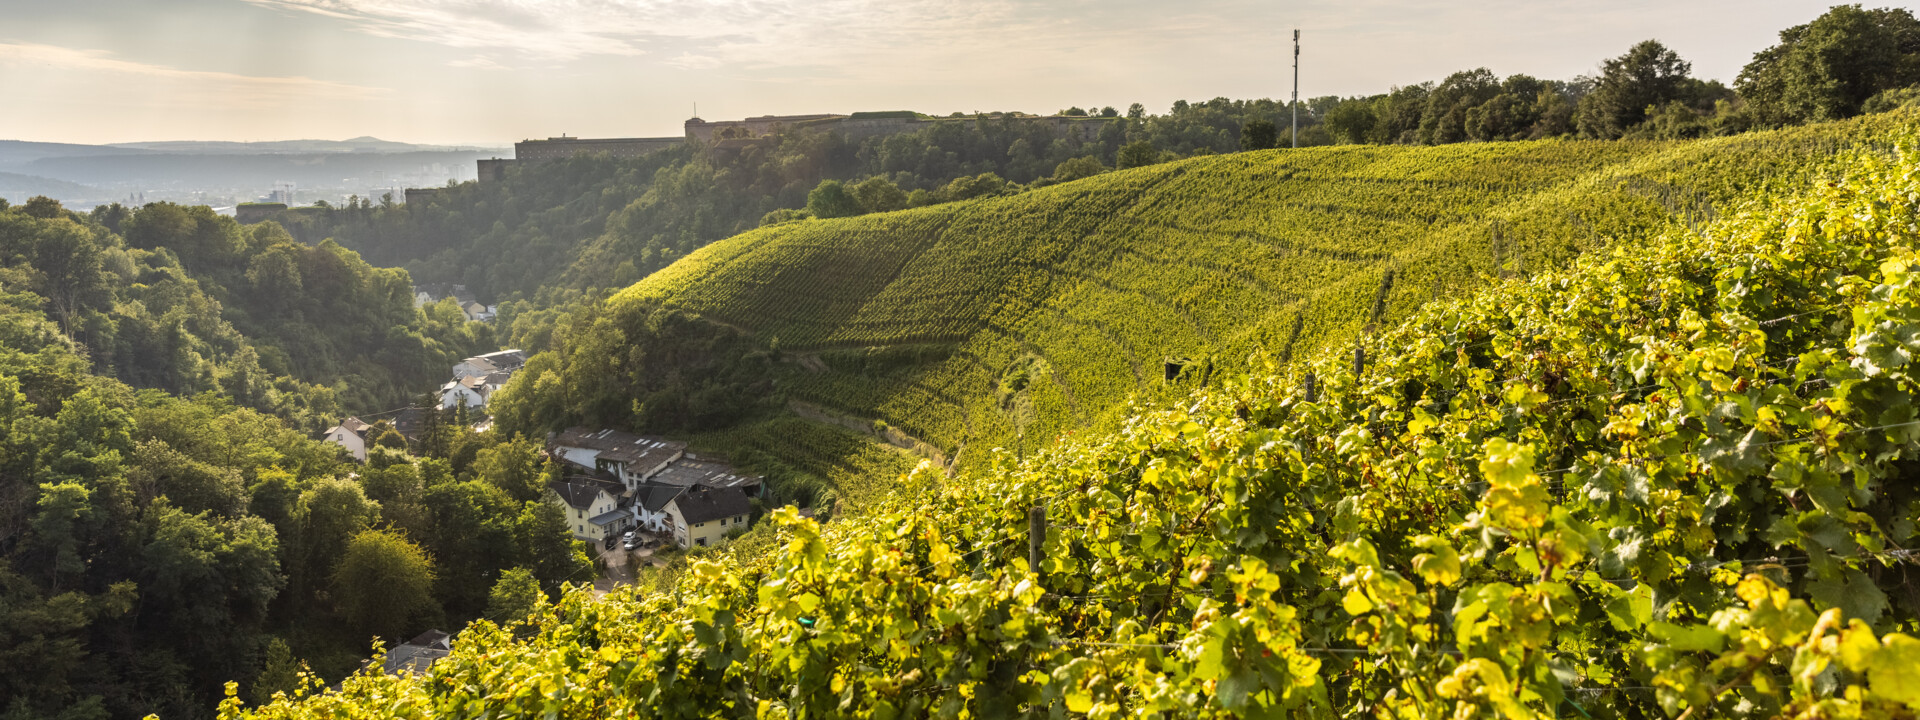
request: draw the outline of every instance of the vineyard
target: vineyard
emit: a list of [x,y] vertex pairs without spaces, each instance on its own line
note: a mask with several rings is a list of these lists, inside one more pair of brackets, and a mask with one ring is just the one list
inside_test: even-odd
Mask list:
[[[1641,241],[1665,229],[1702,224],[1738,198],[1782,184],[1797,184],[1841,150],[1882,138],[1897,119],[1879,116],[1858,121],[1688,143],[1612,142],[1479,143],[1437,147],[1332,147],[1206,157],[1113,173],[1016,195],[850,219],[783,223],[714,244],[628,289],[612,303],[666,304],[745,330],[799,361],[787,365],[782,384],[797,399],[883,422],[939,448],[963,467],[984,468],[995,446],[1023,453],[1067,435],[1115,428],[1130,398],[1155,399],[1186,392],[1164,382],[1166,360],[1233,370],[1254,349],[1289,358],[1350,340],[1365,326],[1403,319],[1432,299],[1462,296],[1492,280],[1558,268],[1592,247]],[[834,363],[848,353],[911,355],[918,361]]]
[[[945,483],[925,464],[914,472],[936,489],[821,526],[781,510],[776,553],[694,563],[671,592],[594,598],[583,588],[507,627],[476,622],[425,677],[354,676],[336,693],[303,693],[257,710],[230,700],[222,717],[1103,717],[1172,715],[1200,717],[1913,717],[1920,709],[1920,587],[1911,571],[1920,531],[1920,375],[1920,154],[1913,128],[1888,123],[1873,144],[1831,156],[1839,131],[1744,140],[1821,157],[1822,176],[1788,180],[1738,141],[1634,149],[1625,164],[1474,216],[1504,221],[1500,245],[1459,235],[1385,258],[1338,245],[1283,257],[1304,267],[1366,266],[1396,276],[1386,292],[1327,274],[1321,294],[1303,292],[1293,343],[1169,402],[1125,407],[1114,431],[1080,433],[1041,451],[997,453]],[[1088,297],[1154,295],[1186,313],[1112,331],[1165,332],[1224,349],[1259,331],[1185,290],[1121,272],[1070,281],[1043,279],[1066,255],[997,277],[1063,283]],[[925,306],[924,325],[856,323],[884,312],[846,301],[785,304],[778,329],[818,348],[895,328],[901,338],[957,337],[934,308],[1017,302],[1004,293]],[[754,256],[806,236],[820,253],[914,271],[918,261],[835,250],[829,236],[800,229],[760,233],[718,246],[693,273],[760,272],[767,283],[784,282]],[[1118,234],[1213,165],[1279,163],[1258,156],[1199,162],[1127,176],[1140,198],[1094,226]],[[1495,275],[1494,256],[1519,276],[1406,311],[1428,288],[1420,273],[1447,260]],[[907,213],[878,221],[916,228],[1041,221],[986,202],[952,215]],[[1727,175],[1685,187],[1718,209],[1689,218],[1639,190],[1705,167]],[[1077,315],[1036,305],[997,316],[1069,329]],[[1095,396],[1068,376],[1032,383],[1085,410]],[[1351,318],[1313,300],[1344,293],[1384,310]],[[1550,235],[1572,206],[1596,236]],[[1076,361],[1051,352],[1023,373],[1070,372]],[[1010,327],[986,330],[1013,347],[1069,348],[1026,341]],[[991,362],[966,339],[945,362]],[[1617,232],[1638,211],[1659,230]],[[1249,263],[1232,277],[1280,281]],[[1536,145],[1516,153],[1572,152],[1578,146]],[[919,252],[964,254],[942,240]]]

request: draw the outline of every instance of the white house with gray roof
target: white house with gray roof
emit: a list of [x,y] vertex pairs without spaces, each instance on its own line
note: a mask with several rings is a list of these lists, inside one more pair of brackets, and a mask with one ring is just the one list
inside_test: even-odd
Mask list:
[[611,429],[596,431],[575,427],[557,434],[548,441],[549,452],[556,458],[581,467],[607,472],[620,480],[630,492],[685,455],[686,443],[655,437],[640,436]]

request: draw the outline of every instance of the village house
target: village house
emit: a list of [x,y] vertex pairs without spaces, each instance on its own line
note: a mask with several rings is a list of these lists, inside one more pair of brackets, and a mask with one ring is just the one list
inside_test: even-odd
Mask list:
[[762,476],[744,474],[727,464],[711,457],[703,457],[689,452],[649,479],[649,483],[682,487],[730,488],[738,490],[749,497],[761,497],[764,484]]
[[459,284],[431,283],[412,286],[414,297],[414,307],[420,308],[430,304],[436,303],[442,299],[451,298],[463,309],[477,300],[468,290],[466,286]]
[[486,376],[498,373],[504,373],[508,375],[524,366],[527,359],[525,351],[517,349],[510,349],[466,358],[452,367],[452,378],[457,379],[475,376]]
[[424,675],[435,662],[451,654],[450,635],[440,630],[429,630],[409,641],[395,647],[387,653],[382,669],[387,675]]
[[751,502],[745,494],[734,488],[711,489],[696,486],[678,494],[664,508],[676,542],[683,548],[716,546],[725,540],[726,535],[734,530],[745,528],[751,512]]
[[501,371],[482,376],[466,376],[444,384],[440,389],[440,408],[449,409],[461,404],[471,408],[484,406],[496,391],[506,383],[510,375]]
[[355,459],[364,462],[367,458],[367,449],[374,439],[367,433],[373,426],[355,417],[348,417],[326,431],[323,441],[344,447]]
[[667,506],[680,495],[686,492],[688,488],[679,486],[648,484],[634,492],[634,501],[632,509],[639,527],[656,533],[666,533],[672,530],[671,522],[667,513]]
[[[325,431],[322,441],[344,447],[357,460],[365,463],[369,450],[377,444],[378,436],[376,429],[379,425],[367,422],[357,417],[349,417]],[[419,408],[407,408],[396,413],[385,423],[410,444],[419,442],[426,425],[426,414],[430,410]]]
[[548,451],[556,458],[578,466],[611,473],[631,492],[682,456],[686,447],[685,443],[653,437],[645,437],[610,429],[597,431],[574,427],[549,438]]
[[633,514],[620,506],[620,497],[624,489],[616,483],[598,478],[583,476],[570,476],[549,484],[548,500],[561,507],[576,539],[597,543],[608,537],[615,536],[633,525]]
[[491,322],[497,316],[497,306],[481,304],[477,302],[470,302],[462,305],[462,310],[467,320],[474,322]]

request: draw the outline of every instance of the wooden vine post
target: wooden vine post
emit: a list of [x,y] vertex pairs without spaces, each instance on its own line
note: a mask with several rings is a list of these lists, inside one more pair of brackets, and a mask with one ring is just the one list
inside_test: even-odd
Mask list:
[[1044,505],[1036,504],[1029,511],[1029,560],[1030,570],[1038,577],[1041,573],[1041,565],[1042,553],[1046,535],[1046,513]]

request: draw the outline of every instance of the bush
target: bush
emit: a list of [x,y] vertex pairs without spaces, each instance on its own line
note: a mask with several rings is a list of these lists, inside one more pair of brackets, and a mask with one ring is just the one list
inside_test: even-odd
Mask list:
[[1116,165],[1117,169],[1127,169],[1155,164],[1160,161],[1160,154],[1149,141],[1138,141],[1125,146],[1118,153]]
[[1243,150],[1262,150],[1275,148],[1278,144],[1278,130],[1273,122],[1266,120],[1255,120],[1245,124],[1242,129],[1241,140],[1241,146]]
[[908,195],[892,182],[884,177],[874,176],[853,187],[852,195],[866,213],[886,212],[903,209],[908,206]]
[[808,195],[807,211],[814,217],[827,218],[849,217],[860,214],[861,209],[859,203],[840,181],[824,180]]
[[1055,182],[1066,182],[1094,176],[1105,172],[1109,169],[1095,156],[1082,156],[1065,161],[1056,166],[1052,178]]
[[1913,105],[1920,101],[1920,86],[1885,90],[1868,99],[1862,106],[1862,113],[1876,113],[1887,112]]
[[808,219],[812,216],[804,209],[783,208],[766,213],[759,222],[761,227]]

